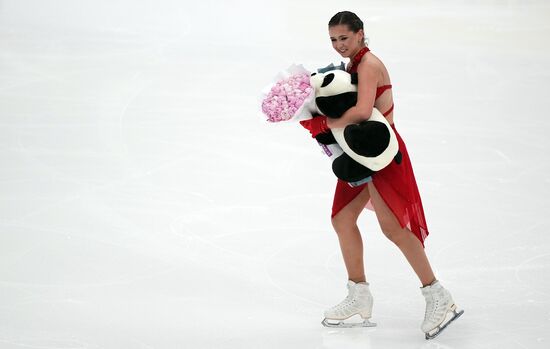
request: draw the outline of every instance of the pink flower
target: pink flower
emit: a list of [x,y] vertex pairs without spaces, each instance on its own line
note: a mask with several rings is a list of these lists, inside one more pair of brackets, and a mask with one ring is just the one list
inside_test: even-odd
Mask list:
[[304,105],[306,99],[312,95],[313,89],[310,83],[310,76],[306,73],[292,75],[288,78],[277,81],[265,98],[262,103],[262,111],[267,117],[267,121],[274,122],[286,121],[295,117],[300,108]]

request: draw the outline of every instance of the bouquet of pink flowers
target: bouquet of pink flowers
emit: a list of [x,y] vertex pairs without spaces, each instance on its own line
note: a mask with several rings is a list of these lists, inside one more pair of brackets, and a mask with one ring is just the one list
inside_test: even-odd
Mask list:
[[310,83],[310,75],[312,74],[300,65],[293,65],[284,71],[279,73],[274,82],[265,89],[264,88],[262,103],[262,111],[267,117],[267,122],[278,122],[291,120],[298,121],[304,120],[312,118],[312,114],[318,112],[315,103],[315,92]]
[[[302,65],[292,65],[287,69],[279,73],[275,78],[273,82],[262,91],[262,112],[267,117],[267,121],[273,123],[284,121],[299,121],[311,119],[316,114],[320,114],[315,102],[315,89],[310,82],[311,73],[305,69]],[[342,148],[337,144],[326,145],[319,143],[323,153],[333,160],[343,153]],[[328,69],[330,70],[335,69],[333,64],[324,68],[319,69],[318,72]]]

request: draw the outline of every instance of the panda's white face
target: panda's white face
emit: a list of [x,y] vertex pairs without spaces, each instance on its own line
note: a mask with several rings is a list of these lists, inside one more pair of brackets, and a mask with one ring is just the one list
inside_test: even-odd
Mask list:
[[310,78],[310,82],[315,91],[315,103],[320,113],[332,118],[340,118],[347,110],[355,105],[357,101],[357,87],[356,83],[357,74],[352,75],[342,70],[334,70],[324,73],[314,73]]
[[342,70],[334,70],[324,73],[313,73],[310,78],[310,83],[315,90],[316,97],[325,96],[333,96],[348,92],[357,92],[357,86],[352,83],[350,74]]

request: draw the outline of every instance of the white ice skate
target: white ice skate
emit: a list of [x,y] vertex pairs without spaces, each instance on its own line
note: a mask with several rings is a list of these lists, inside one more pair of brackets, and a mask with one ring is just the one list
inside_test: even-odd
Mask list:
[[442,287],[438,280],[428,286],[421,288],[422,293],[426,300],[426,308],[424,321],[421,326],[421,330],[425,333],[426,340],[435,338],[438,335],[453,321],[463,314],[464,310],[457,311],[457,307],[455,304],[449,291]]
[[[368,283],[356,283],[350,280],[349,280],[347,285],[348,291],[348,296],[339,304],[325,311],[325,318],[322,322],[323,325],[327,327],[347,328],[362,327],[372,327],[377,325],[369,321],[372,312],[373,298],[370,292]],[[359,314],[364,322],[350,323],[343,322],[346,320],[356,315]]]

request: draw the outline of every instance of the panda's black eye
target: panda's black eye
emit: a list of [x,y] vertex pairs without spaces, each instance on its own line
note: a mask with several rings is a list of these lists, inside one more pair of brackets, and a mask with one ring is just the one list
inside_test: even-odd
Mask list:
[[333,73],[330,73],[325,76],[322,84],[321,87],[325,87],[329,85],[333,80],[335,76]]
[[318,73],[315,72],[310,75],[313,76],[314,76]]

